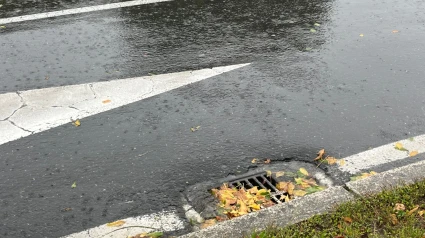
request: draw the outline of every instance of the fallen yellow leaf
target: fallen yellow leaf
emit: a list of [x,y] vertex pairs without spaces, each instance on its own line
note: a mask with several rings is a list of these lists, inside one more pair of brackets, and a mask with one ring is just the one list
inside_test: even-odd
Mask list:
[[125,224],[125,221],[121,220],[117,220],[119,221],[110,222],[112,223],[107,223],[106,226],[111,227],[119,227]]
[[276,178],[283,176],[284,176],[284,171],[279,171],[277,172],[276,172],[275,176],[276,174]]
[[200,129],[200,126],[195,126],[197,127],[193,127],[190,129],[193,133],[194,132]]
[[299,170],[303,175],[308,176],[309,174],[305,168],[300,168]]
[[308,193],[306,191],[302,190],[294,190],[294,194],[292,195],[296,196],[301,197],[306,195]]
[[414,157],[414,156],[418,155],[418,151],[411,151],[409,154],[410,157]]
[[271,163],[271,159],[266,159],[264,162],[264,164],[270,164]]
[[400,31],[396,30],[393,30],[392,33],[398,33]]
[[411,215],[418,210],[419,206],[420,205],[417,205],[407,213],[407,215]]
[[287,188],[288,190],[287,191],[289,195],[293,195],[295,186],[292,182],[289,182]]
[[108,99],[107,100],[103,100],[102,103],[107,104],[105,103],[110,103],[112,101]]
[[76,120],[72,123],[77,127],[79,127],[81,124],[79,119]]
[[283,191],[287,192],[288,190],[288,182],[278,182],[276,185],[276,187],[279,191]]
[[289,202],[290,200],[289,196],[287,194],[284,199],[285,202]]
[[200,226],[201,229],[204,229],[208,227],[212,226],[216,224],[216,219],[207,219],[209,220],[205,220]]
[[337,163],[337,159],[333,157],[326,157],[326,159],[325,159],[329,165],[333,165],[333,164]]
[[267,177],[271,177],[272,173],[272,172],[268,170],[267,172],[266,170],[266,175]]
[[348,217],[344,217],[343,220],[348,223],[352,223],[353,222],[352,218]]
[[339,166],[344,166],[346,162],[344,161],[346,160],[341,159],[339,161],[338,159]]
[[398,224],[398,220],[395,214],[391,214],[390,216],[392,224],[395,225],[397,225]]
[[258,159],[256,158],[255,158],[250,162],[254,164],[257,163]]
[[422,210],[418,212],[419,217],[420,216],[423,216],[425,212],[425,210]]
[[257,194],[258,193],[258,189],[256,185],[255,187],[254,187],[250,189],[248,189],[248,192],[252,194]]
[[361,37],[362,37],[365,35],[363,34],[358,35]]
[[401,203],[396,203],[394,209],[394,210],[399,211],[404,211],[405,209],[405,205]]
[[318,155],[314,160],[314,161],[322,159],[325,153],[325,151],[326,150],[322,149],[316,154]]

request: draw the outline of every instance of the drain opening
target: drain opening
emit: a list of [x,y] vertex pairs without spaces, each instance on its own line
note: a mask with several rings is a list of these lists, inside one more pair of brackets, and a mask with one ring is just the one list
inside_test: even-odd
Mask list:
[[255,187],[259,189],[265,189],[270,190],[270,197],[272,202],[276,204],[283,203],[284,198],[288,195],[285,191],[279,191],[277,187],[276,188],[277,182],[272,176],[267,176],[267,173],[263,172],[255,174],[249,176],[241,177],[237,178],[237,179],[226,182],[229,188],[242,188],[249,189]]

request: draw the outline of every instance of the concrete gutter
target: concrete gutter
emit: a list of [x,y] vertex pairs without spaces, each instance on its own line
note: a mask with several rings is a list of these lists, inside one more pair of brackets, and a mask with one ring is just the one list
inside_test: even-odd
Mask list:
[[275,225],[280,227],[284,227],[307,219],[315,215],[322,214],[331,211],[337,205],[354,199],[359,196],[365,196],[377,193],[387,189],[410,184],[425,178],[425,161],[421,161],[416,163],[386,171],[365,179],[346,183],[346,186],[331,187],[321,192],[316,193],[282,204],[277,205],[263,210],[230,220],[218,223],[217,225],[181,236],[181,238],[206,238],[242,237],[244,235],[248,235],[255,230],[261,230],[265,228],[269,225]]

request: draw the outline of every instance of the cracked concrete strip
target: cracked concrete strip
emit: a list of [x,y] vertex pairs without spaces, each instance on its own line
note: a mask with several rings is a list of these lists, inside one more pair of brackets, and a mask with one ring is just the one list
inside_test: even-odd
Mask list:
[[1,95],[0,120],[1,121],[6,120],[14,114],[17,110],[23,106],[23,104],[21,100],[21,97],[16,93],[8,93]]
[[[14,125],[9,121],[0,121],[0,126],[1,130],[0,135],[1,133],[0,140],[0,144],[3,144],[8,142],[9,141],[13,140],[30,135],[31,133],[32,132],[25,131]],[[8,133],[3,133],[3,131],[5,131]]]
[[163,211],[165,212],[156,213],[132,218],[122,219],[125,223],[119,227],[110,227],[105,224],[88,230],[72,234],[62,238],[113,238],[134,236],[138,234],[146,232],[146,233],[158,231],[167,232],[171,231],[175,231],[184,229],[184,222],[177,216],[175,211]]
[[281,204],[236,218],[226,221],[218,223],[215,225],[199,231],[180,236],[182,238],[202,238],[206,237],[213,238],[242,237],[244,234],[249,236],[252,231],[264,229],[269,225],[274,225],[282,227],[296,223],[307,219],[314,215],[321,214],[331,210],[336,205],[354,199],[353,195],[343,188],[338,186],[339,187],[332,187],[320,192],[315,193],[286,203]]
[[143,77],[115,80],[104,82],[97,82],[79,85],[72,85],[59,87],[31,90],[13,93],[0,94],[0,116],[7,119],[22,130],[27,130],[27,133],[15,133],[17,128],[11,128],[10,122],[0,124],[0,137],[3,138],[0,144],[15,140],[33,133],[38,133],[71,122],[71,120],[80,119],[109,110],[172,90],[185,85],[193,83],[236,69],[249,65],[250,64],[240,64],[214,68]]
[[387,189],[410,184],[414,183],[420,180],[425,179],[425,161],[421,161],[416,163],[404,166],[380,173],[376,175],[363,179],[356,181],[349,182],[345,185],[355,193],[362,196],[370,194],[375,194]]

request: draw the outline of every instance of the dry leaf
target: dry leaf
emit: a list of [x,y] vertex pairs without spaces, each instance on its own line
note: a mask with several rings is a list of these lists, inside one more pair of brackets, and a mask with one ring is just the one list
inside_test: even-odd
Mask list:
[[128,237],[131,238],[146,238],[147,237],[147,233],[145,232],[143,233],[141,233],[134,236]]
[[358,35],[361,37],[362,37],[365,35],[363,34]]
[[425,210],[422,210],[418,212],[419,217],[420,216],[423,216],[425,214]]
[[200,226],[201,229],[204,229],[210,226],[212,226],[216,224],[216,219],[207,219],[209,220],[205,220],[204,223],[203,222]]
[[290,200],[289,196],[287,194],[284,198],[285,203],[286,202],[289,202]]
[[396,30],[393,30],[392,33],[398,33],[400,31]]
[[318,155],[314,160],[314,161],[322,159],[325,153],[325,151],[326,150],[322,149],[318,152],[317,156]]
[[267,172],[266,170],[266,175],[267,177],[271,177],[272,173],[272,172],[268,170]]
[[103,100],[102,103],[107,104],[105,103],[110,103],[112,101],[108,99],[107,100]]
[[400,142],[396,142],[398,143],[395,143],[395,147],[394,148],[401,151],[408,151],[408,150],[404,148],[402,144]]
[[258,159],[256,158],[255,158],[250,162],[253,164],[257,163]]
[[353,222],[352,218],[348,217],[344,217],[343,220],[348,223],[352,223]]
[[76,186],[76,182],[74,182],[71,186],[71,188],[76,188],[77,184]]
[[405,205],[401,203],[396,203],[394,209],[394,210],[399,211],[404,211],[405,209]]
[[73,120],[73,125],[77,127],[79,127],[81,124],[80,120],[78,119],[74,121]]
[[195,126],[197,127],[193,127],[190,129],[193,133],[194,132],[200,129],[200,126]]
[[266,159],[264,162],[264,164],[270,164],[271,163],[271,159]]
[[119,221],[110,222],[112,223],[107,223],[106,226],[111,227],[119,227],[125,224],[125,221],[121,220],[117,220]]
[[292,182],[289,182],[287,188],[288,190],[287,191],[289,195],[293,195],[294,194],[294,190],[295,186]]
[[299,170],[303,175],[308,176],[309,176],[309,174],[305,168],[300,168]]
[[395,214],[391,214],[390,216],[392,224],[395,225],[397,225],[398,224],[398,220]]
[[344,161],[346,160],[341,159],[339,161],[338,159],[339,166],[344,166],[346,162]]
[[276,185],[276,187],[279,191],[283,191],[287,192],[288,190],[288,182],[278,182]]
[[284,176],[284,171],[279,171],[277,172],[276,172],[275,176],[276,174],[276,178],[283,176]]
[[306,195],[308,193],[306,191],[302,190],[294,190],[294,194],[292,195],[296,196],[301,197]]
[[411,215],[417,211],[419,207],[419,205],[417,205],[406,214],[410,216]]
[[418,155],[418,151],[411,151],[409,154],[410,157],[414,157],[414,156]]
[[337,159],[333,157],[326,157],[326,159],[325,159],[329,165],[333,165],[333,164],[337,163]]

